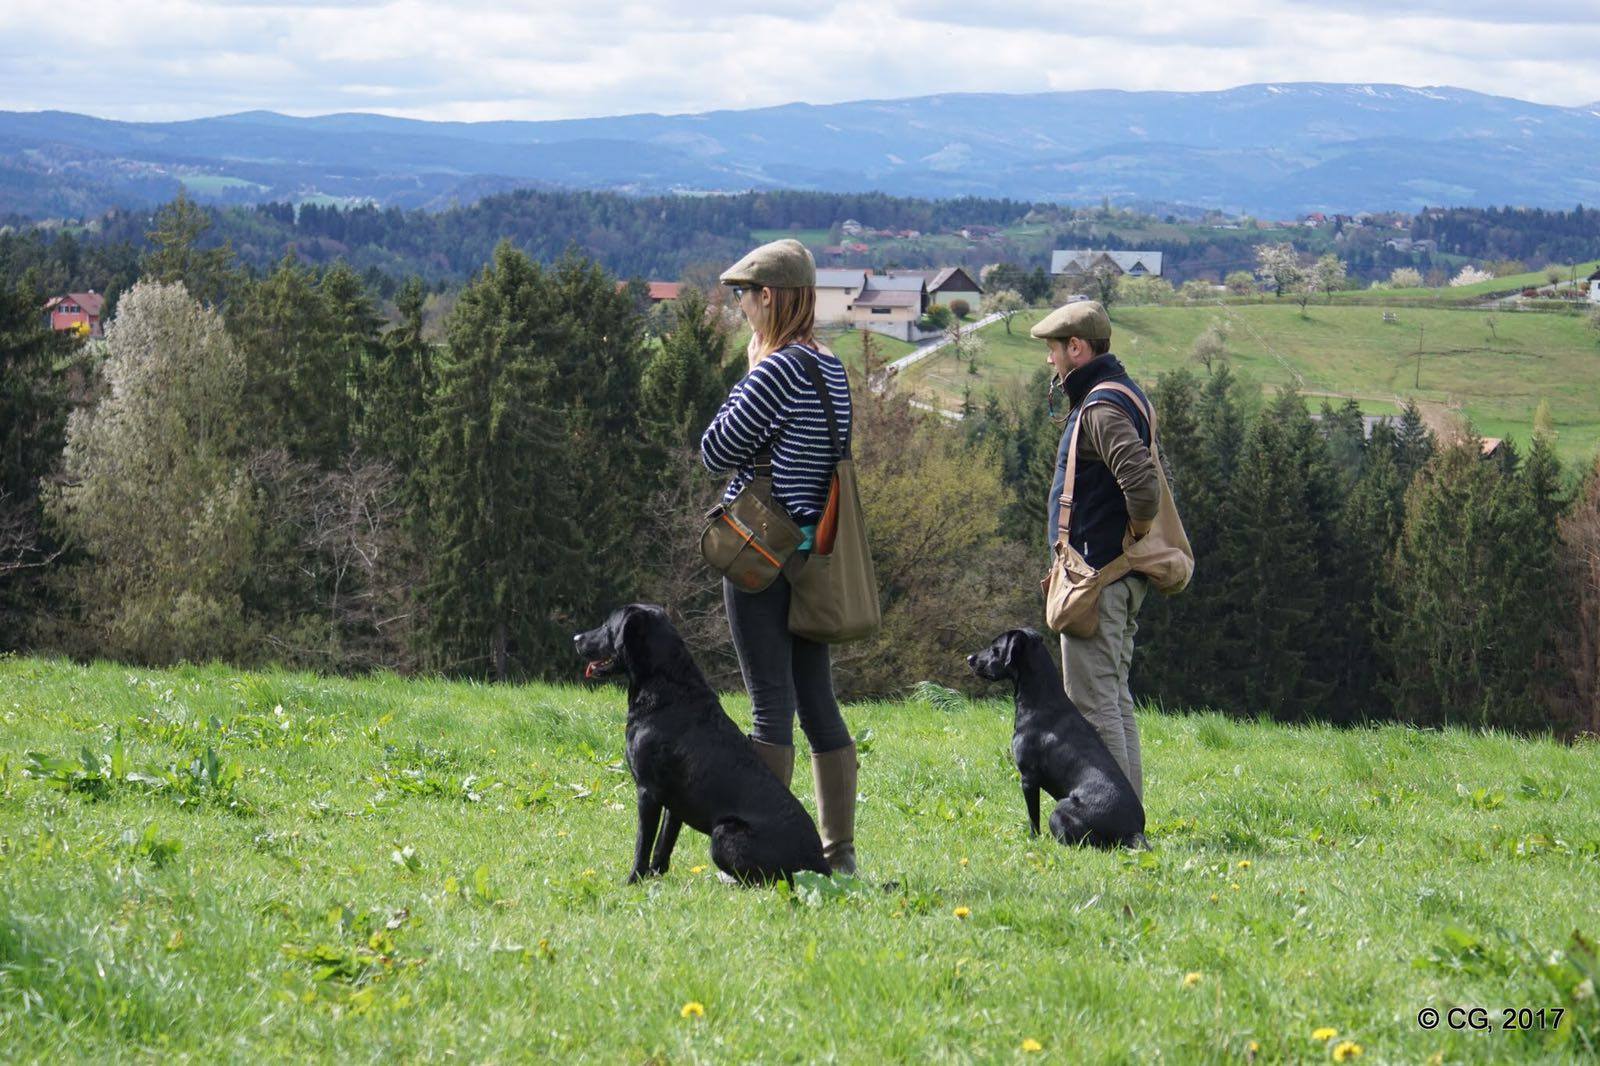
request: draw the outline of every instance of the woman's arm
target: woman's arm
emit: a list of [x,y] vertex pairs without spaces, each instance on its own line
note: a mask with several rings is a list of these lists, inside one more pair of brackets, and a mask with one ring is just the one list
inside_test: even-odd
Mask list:
[[736,384],[702,436],[701,457],[706,468],[713,473],[723,474],[750,463],[757,452],[769,443],[781,427],[791,406],[783,378],[771,360],[763,360],[746,377]]

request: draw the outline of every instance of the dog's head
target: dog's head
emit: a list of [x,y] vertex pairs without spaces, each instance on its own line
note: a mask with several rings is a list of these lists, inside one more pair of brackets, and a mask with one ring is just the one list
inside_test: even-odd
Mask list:
[[987,680],[997,681],[1016,677],[1027,650],[1034,644],[1042,646],[1042,639],[1036,631],[1030,628],[1008,630],[1000,635],[986,648],[967,657],[967,663],[976,675]]
[[651,658],[648,650],[663,639],[664,633],[673,632],[665,611],[661,607],[644,604],[628,604],[613,611],[603,624],[597,628],[574,635],[575,652],[586,662],[585,679],[596,680],[606,678],[624,669],[635,679]]

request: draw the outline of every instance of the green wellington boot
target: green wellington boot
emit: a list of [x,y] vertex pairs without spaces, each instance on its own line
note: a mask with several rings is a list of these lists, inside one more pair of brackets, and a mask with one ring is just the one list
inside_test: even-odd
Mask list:
[[834,872],[854,875],[856,871],[854,831],[857,796],[858,764],[856,747],[853,742],[843,748],[824,753],[813,753],[812,760],[818,815],[818,825],[826,859]]
[[759,758],[774,774],[787,789],[791,786],[796,751],[792,745],[784,746],[769,744],[751,739]]

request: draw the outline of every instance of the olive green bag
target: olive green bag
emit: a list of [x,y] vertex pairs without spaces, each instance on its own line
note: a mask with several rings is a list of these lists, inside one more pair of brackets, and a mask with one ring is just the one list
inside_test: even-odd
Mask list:
[[798,526],[772,498],[772,458],[770,450],[763,449],[754,458],[754,476],[731,501],[717,504],[706,513],[706,525],[700,538],[700,550],[708,565],[745,592],[756,593],[770,587],[805,537]]
[[816,358],[802,347],[806,369],[822,403],[836,465],[827,505],[813,536],[813,550],[800,554],[798,566],[787,571],[792,590],[788,619],[790,633],[820,643],[843,643],[872,637],[882,624],[879,596],[848,440],[841,442],[831,397]]

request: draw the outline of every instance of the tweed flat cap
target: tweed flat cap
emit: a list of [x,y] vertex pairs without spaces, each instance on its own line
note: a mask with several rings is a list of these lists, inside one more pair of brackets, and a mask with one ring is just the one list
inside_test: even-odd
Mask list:
[[1111,339],[1111,326],[1108,315],[1102,305],[1098,301],[1079,300],[1056,309],[1032,327],[1029,334],[1036,339],[1060,339],[1079,338],[1090,341]]
[[775,288],[799,288],[815,286],[816,268],[812,254],[799,241],[792,239],[781,239],[755,248],[720,276],[720,283],[727,285],[756,285]]

